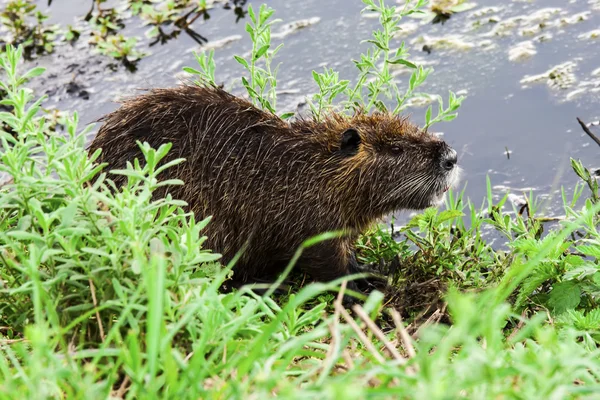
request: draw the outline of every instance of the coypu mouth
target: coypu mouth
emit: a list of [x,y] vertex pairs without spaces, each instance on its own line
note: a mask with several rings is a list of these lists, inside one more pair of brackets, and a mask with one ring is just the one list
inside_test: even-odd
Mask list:
[[458,165],[457,154],[455,150],[449,147],[448,147],[440,159],[441,172],[439,182],[432,191],[430,206],[439,206],[444,202],[447,192],[458,184],[462,170]]

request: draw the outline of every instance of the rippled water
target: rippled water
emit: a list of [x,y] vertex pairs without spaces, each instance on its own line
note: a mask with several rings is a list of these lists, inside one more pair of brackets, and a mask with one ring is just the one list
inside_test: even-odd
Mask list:
[[[448,90],[466,91],[467,97],[456,120],[434,126],[459,153],[464,174],[463,183],[468,182],[466,193],[475,204],[481,204],[486,192],[485,178],[489,175],[498,196],[508,190],[516,194],[532,189],[536,194],[549,197],[547,214],[560,213],[560,185],[571,188],[577,180],[569,165],[569,157],[580,158],[589,167],[599,167],[598,155],[600,151],[582,131],[575,120],[577,116],[588,122],[600,119],[600,37],[592,38],[600,25],[600,0],[548,0],[514,1],[483,0],[474,9],[455,15],[443,24],[422,24],[417,20],[407,19],[406,35],[400,38],[409,44],[413,60],[430,64],[435,70],[422,91],[447,95]],[[91,56],[83,34],[77,47],[61,46],[55,55],[41,58],[35,62],[49,68],[45,78],[36,82],[38,93],[46,92],[51,96],[47,105],[79,111],[82,122],[87,123],[116,108],[114,100],[121,96],[135,94],[138,88],[173,86],[182,67],[196,65],[192,51],[201,49],[190,37],[183,35],[165,45],[151,47],[152,55],[142,60],[136,73],[109,70],[110,61],[101,56]],[[283,37],[284,46],[279,55],[281,65],[278,81],[283,92],[278,99],[279,108],[294,110],[304,97],[316,90],[310,71],[327,66],[340,71],[342,77],[352,79],[356,73],[351,61],[367,47],[358,43],[368,37],[378,20],[359,15],[363,5],[359,0],[314,1],[294,2],[275,0],[267,2],[285,23],[318,16],[320,22]],[[212,43],[240,34],[243,38],[216,49],[217,79],[241,94],[238,79],[244,70],[233,59],[233,54],[245,54],[251,47],[244,30],[245,19],[236,24],[232,11],[215,9],[208,21],[197,21],[193,27]],[[47,9],[55,22],[70,23],[88,11],[90,3],[77,0],[62,0]],[[572,68],[558,84],[548,85],[545,78],[538,83],[524,84],[522,80],[542,73],[565,62],[573,62]],[[73,80],[88,93],[87,100],[76,91],[66,92],[67,84]],[[145,29],[139,22],[131,21],[126,31],[142,36]],[[423,124],[424,107],[410,109],[413,121]],[[441,37],[453,39],[450,48],[443,48],[436,40]],[[409,75],[399,74],[396,78],[405,84]],[[424,44],[431,48],[431,53],[423,51]],[[47,1],[39,1],[43,10]]]

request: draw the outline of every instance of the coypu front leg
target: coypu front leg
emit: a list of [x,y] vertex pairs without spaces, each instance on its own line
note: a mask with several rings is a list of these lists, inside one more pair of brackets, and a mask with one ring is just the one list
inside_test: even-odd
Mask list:
[[[330,241],[320,243],[305,250],[299,262],[299,267],[314,279],[323,282],[327,282],[353,274],[360,273],[371,272],[365,270],[357,261],[353,251],[350,247],[348,242],[342,241]],[[377,287],[371,283],[369,277],[364,277],[347,281],[347,289],[360,293],[367,292]],[[350,306],[355,303],[356,299],[352,296],[345,294],[343,302],[346,307]]]
[[[227,293],[234,289],[238,290],[245,286],[250,288],[256,294],[260,296],[264,295],[276,282],[278,278],[278,274],[274,272],[274,268],[266,268],[266,272],[261,273],[257,272],[265,268],[263,264],[261,268],[253,268],[248,264],[244,262],[238,262],[233,269],[233,277],[223,282],[221,290]],[[294,285],[294,281],[290,280],[283,280],[281,284],[274,289],[273,293],[281,295],[287,294],[292,286]]]
[[358,262],[354,251],[351,251],[349,258],[349,274],[366,274],[367,276],[355,280],[356,284],[362,292],[369,292],[375,289],[380,289],[387,284],[387,279],[381,275],[378,271],[369,264],[364,264],[362,265]]

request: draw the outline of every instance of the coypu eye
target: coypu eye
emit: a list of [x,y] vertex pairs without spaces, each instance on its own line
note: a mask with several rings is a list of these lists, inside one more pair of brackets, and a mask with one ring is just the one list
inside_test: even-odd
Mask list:
[[340,149],[342,153],[348,156],[355,155],[358,151],[359,145],[361,141],[360,136],[356,129],[352,128],[348,128],[342,135],[342,137]]
[[396,154],[396,155],[401,153],[402,152],[402,148],[400,146],[396,145],[392,146],[391,149],[392,153]]

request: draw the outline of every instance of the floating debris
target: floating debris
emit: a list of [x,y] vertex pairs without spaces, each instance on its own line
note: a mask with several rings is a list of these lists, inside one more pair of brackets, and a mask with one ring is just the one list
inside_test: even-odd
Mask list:
[[540,189],[533,187],[523,187],[519,188],[511,186],[506,186],[511,183],[508,181],[504,181],[507,185],[499,184],[493,185],[492,188],[495,191],[501,192],[502,191],[507,192],[505,191],[511,192],[509,191],[518,192],[532,192],[537,191]]
[[414,22],[406,22],[408,23],[403,23],[398,25],[399,31],[396,32],[394,36],[396,38],[410,35],[414,33],[418,30],[419,26],[419,24]]
[[466,2],[463,0],[432,0],[429,5],[430,5],[429,9],[422,9],[418,16],[414,17],[421,19],[425,24],[432,23],[434,24],[439,23],[443,24],[455,13],[467,11],[477,6],[477,4],[473,2]]
[[472,12],[467,16],[470,18],[482,18],[499,12],[504,9],[502,8],[504,7],[495,7],[491,6],[493,7],[484,7]]
[[454,34],[455,35],[450,35],[435,37],[424,35],[418,37],[412,40],[411,44],[418,48],[429,49],[428,52],[434,49],[446,49],[467,50],[471,50],[476,46],[474,43],[466,41],[462,35]]
[[362,13],[360,18],[371,19],[379,18],[380,14],[375,12],[366,12],[368,13]]
[[580,39],[587,40],[591,40],[600,38],[600,29],[598,29],[582,34],[581,34],[577,37]]
[[554,36],[550,33],[543,33],[533,38],[533,41],[541,43],[550,41],[553,37]]
[[426,94],[420,94],[420,95],[413,97],[410,98],[403,104],[409,107],[414,107],[418,108],[427,106],[437,101],[437,99],[435,96]]
[[497,36],[507,36],[512,33],[513,29],[516,28],[523,19],[524,18],[519,16],[517,17],[513,17],[505,19],[500,21],[495,21],[497,22],[494,28],[492,29],[486,34],[484,36],[492,37]]
[[570,101],[574,99],[587,92],[587,89],[583,88],[579,88],[567,94],[565,98],[568,101]]
[[548,28],[553,27],[558,25],[558,20],[553,21],[549,20],[555,15],[560,14],[562,10],[559,8],[546,8],[537,11],[525,18],[522,22],[522,26],[519,32],[521,36],[530,36],[535,35],[539,33],[543,30]]
[[296,94],[300,94],[301,92],[301,90],[297,88],[291,88],[289,89],[283,89],[276,91],[276,94],[279,95],[285,95]]
[[508,50],[509,60],[514,62],[517,61],[523,61],[532,57],[537,53],[534,43],[531,41],[525,41],[518,44],[512,48]]
[[[234,42],[238,41],[242,39],[242,35],[231,35],[217,40],[213,40],[206,43],[200,48],[200,51],[206,51],[224,47]],[[194,47],[190,49],[189,48],[188,52],[197,51],[197,47]]]
[[[572,89],[564,96],[564,101],[572,101],[584,97],[589,98],[590,95],[597,96],[600,92],[600,67],[590,73],[591,77],[589,80],[581,80],[575,88],[567,87],[560,87],[563,89]],[[530,79],[542,76],[540,75],[534,77],[530,77]],[[574,80],[574,76],[568,79]]]
[[534,83],[546,83],[550,88],[565,89],[571,88],[576,81],[575,75],[573,72],[577,65],[574,61],[569,61],[553,67],[541,74],[532,76],[526,76],[519,82],[525,86]]
[[563,17],[558,20],[557,25],[561,27],[572,25],[588,20],[591,15],[591,11],[586,11],[576,14],[575,14],[569,17]]
[[469,23],[468,30],[475,30],[487,25],[496,24],[501,20],[500,16],[494,15],[504,9],[501,7],[485,7],[472,12],[468,16],[468,18],[474,20]]
[[514,206],[518,208],[523,207],[527,205],[527,199],[522,195],[517,195],[513,193],[509,193],[507,197],[507,198]]
[[478,45],[481,49],[485,51],[490,50],[496,47],[496,45],[493,41],[489,39],[486,39],[479,42]]
[[304,19],[291,22],[282,26],[282,29],[278,32],[271,35],[272,38],[276,38],[280,39],[299,30],[316,24],[320,22],[321,18],[319,17],[311,17],[313,18]]
[[571,100],[578,97],[583,93],[588,94],[596,94],[600,93],[600,76],[600,68],[595,70],[590,74],[592,78],[589,80],[584,80],[579,83],[577,89],[567,95],[567,100]]
[[528,16],[523,19],[530,23],[543,23],[548,21],[552,17],[562,12],[562,8],[544,8],[534,12]]
[[431,11],[437,14],[450,14],[458,12],[462,12],[467,11],[477,6],[477,4],[473,2],[465,2],[462,0],[432,0],[430,4]]
[[556,15],[562,12],[562,8],[545,8],[538,10],[529,15],[512,17],[498,22],[494,28],[486,36],[506,36],[512,33],[516,28],[520,36],[531,36],[537,34],[542,30],[557,24],[557,22],[551,22],[551,19]]

